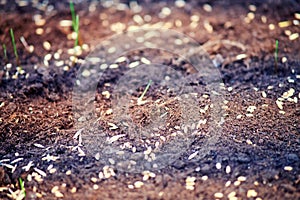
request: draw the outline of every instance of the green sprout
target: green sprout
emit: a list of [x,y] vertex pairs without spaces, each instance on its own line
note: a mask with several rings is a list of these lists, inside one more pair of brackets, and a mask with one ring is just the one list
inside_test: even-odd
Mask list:
[[14,52],[16,59],[17,65],[21,64],[20,63],[18,54],[16,46],[15,39],[14,35],[13,30],[14,29],[10,28],[10,34],[12,42]]
[[74,4],[71,0],[70,2],[70,8],[72,19],[72,26],[73,30],[75,30],[76,18],[74,6]]
[[277,73],[278,67],[278,53],[279,41],[277,40],[276,39],[275,48],[274,56],[275,60],[275,70]]
[[7,53],[6,45],[4,44],[2,45],[4,56],[4,60],[7,61],[8,60]]
[[144,97],[149,88],[152,83],[152,79],[151,81],[150,79],[146,87],[141,95],[138,99],[138,101],[142,101],[142,100]]
[[79,37],[79,17],[80,16],[76,15],[76,20],[74,21],[76,21],[75,25],[74,30],[76,33],[76,38],[75,42],[74,47],[78,46],[79,41],[78,43]]
[[22,194],[25,196],[23,197],[26,197],[26,193],[23,180],[21,179],[23,178],[19,178],[19,182]]
[[71,0],[70,2],[70,8],[72,19],[72,27],[73,29],[76,33],[76,39],[74,45],[74,49],[77,45],[78,47],[79,41],[79,17],[80,16],[76,15],[74,7],[74,4]]

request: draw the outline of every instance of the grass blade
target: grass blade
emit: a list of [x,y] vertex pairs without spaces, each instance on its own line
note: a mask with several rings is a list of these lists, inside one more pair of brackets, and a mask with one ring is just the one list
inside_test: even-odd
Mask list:
[[74,4],[71,0],[70,3],[70,8],[72,19],[72,27],[75,32],[75,28],[76,24],[75,25],[76,21],[76,18],[75,13]]
[[6,45],[4,44],[2,45],[4,56],[5,63],[7,60],[8,62],[7,52]]
[[14,33],[12,28],[10,28],[10,34],[12,42],[14,53],[16,57],[17,59],[18,57],[18,56],[15,40]]
[[139,98],[141,100],[142,100],[149,88],[152,83],[152,79],[151,81],[150,79],[145,89]]
[[80,16],[76,15],[75,27],[74,31],[76,32],[76,38],[74,47],[78,46],[79,40],[79,17]]
[[24,183],[22,179],[23,178],[19,178],[19,182],[21,190],[22,194],[23,192],[24,197],[26,197],[26,191],[24,185]]

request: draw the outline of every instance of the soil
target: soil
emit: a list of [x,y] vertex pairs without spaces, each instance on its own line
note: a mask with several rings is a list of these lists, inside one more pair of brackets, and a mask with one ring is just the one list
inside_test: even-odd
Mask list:
[[[22,199],[22,190],[19,180],[23,180],[27,199],[247,199],[300,199],[300,36],[300,2],[292,0],[284,1],[271,0],[257,1],[180,1],[175,2],[143,1],[138,4],[128,1],[117,3],[87,1],[75,3],[75,8],[80,20],[80,44],[79,55],[74,55],[74,40],[71,26],[61,26],[62,20],[71,20],[68,1],[0,1],[0,43],[6,45],[7,57],[1,52],[0,73],[0,199]],[[158,28],[168,28],[184,34],[198,42],[207,53],[204,58],[214,64],[212,71],[218,72],[220,89],[214,92],[208,90],[209,86],[208,80],[194,65],[193,60],[182,60],[181,55],[159,49],[146,48],[124,53],[125,60],[107,68],[84,76],[90,77],[102,75],[100,80],[83,79],[83,90],[96,83],[97,93],[90,99],[84,96],[79,99],[95,104],[95,114],[83,113],[88,117],[84,120],[77,110],[85,109],[87,104],[74,103],[74,88],[79,87],[76,82],[86,61],[102,50],[97,46],[118,33],[141,27],[151,27]],[[157,63],[159,70],[150,76],[154,80],[147,91],[148,78],[137,84],[134,78],[142,74],[129,68],[137,61],[144,64]],[[137,159],[137,164],[129,169],[126,161],[130,161],[132,152],[141,153],[147,161]],[[111,154],[104,154],[105,149],[123,147],[123,156],[111,158]],[[10,27],[14,32],[20,64],[15,58],[9,32]],[[161,166],[150,166],[151,160],[156,161],[150,151],[161,148],[157,153],[157,161]],[[179,97],[183,89],[192,93],[185,102]],[[279,42],[277,63],[274,57],[276,38]],[[146,92],[141,105],[136,102],[144,91]],[[18,39],[22,36],[26,39],[27,47]],[[166,77],[172,80],[170,84],[164,85]],[[101,146],[107,137],[110,145]],[[116,45],[132,44],[125,40]],[[187,49],[183,54],[192,58]],[[145,76],[151,71],[144,70]],[[123,79],[126,75],[133,78]],[[167,42],[170,38],[161,38]],[[104,149],[100,154],[98,148]],[[196,51],[194,55],[202,54]]]

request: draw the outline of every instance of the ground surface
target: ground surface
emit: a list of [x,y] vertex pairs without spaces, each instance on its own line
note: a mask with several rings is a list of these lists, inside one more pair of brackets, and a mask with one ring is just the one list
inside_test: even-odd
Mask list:
[[[212,1],[208,4],[202,1],[161,3],[143,2],[138,6],[133,3],[129,4],[89,3],[74,4],[80,19],[80,41],[83,49],[78,50],[80,55],[74,56],[71,26],[62,27],[62,20],[71,20],[68,1],[33,2],[29,4],[0,1],[0,43],[7,45],[7,60],[1,51],[0,89],[0,199],[17,198],[20,193],[19,177],[25,182],[26,198],[59,199],[245,199],[300,199],[300,105],[300,36],[300,3],[292,1],[246,1],[242,2]],[[192,67],[191,63],[180,60],[178,55],[158,49],[136,50],[123,55],[126,59],[103,70],[105,74],[99,82],[95,99],[96,119],[92,128],[79,129],[77,125],[84,120],[74,112],[72,94],[77,72],[82,73],[79,68],[90,52],[100,51],[96,47],[111,35],[139,28],[168,28],[185,34],[198,42],[214,62],[220,78],[220,95],[213,101],[213,91],[207,91],[205,78]],[[122,78],[137,61],[144,64],[159,63],[173,69],[180,74],[173,76],[166,67],[162,75],[175,80],[185,80],[184,85],[192,87],[196,107],[186,117],[181,111],[177,91],[170,92],[169,88],[154,81],[144,98],[148,102],[137,106],[136,101],[146,86],[146,81],[129,92],[129,103],[127,113],[135,127],[121,122],[122,111],[114,103],[114,95]],[[161,145],[170,150],[169,157],[158,161],[168,166],[152,168],[143,162],[132,171],[116,166],[118,161],[90,149],[95,143],[84,140],[82,147],[80,138],[89,135],[100,135],[104,133],[115,146],[123,145],[124,152],[140,152],[150,158],[154,156],[149,149]],[[14,29],[21,68],[18,69],[9,35],[9,28]],[[180,139],[182,134],[189,139],[186,146],[167,147],[174,142],[173,137]],[[278,67],[274,66],[275,39],[279,39]],[[151,123],[162,115],[165,123],[152,130]],[[213,109],[219,106],[220,123],[214,125]],[[19,41],[21,36],[34,48],[32,52]],[[180,120],[192,116],[192,124],[182,124]],[[145,126],[153,135],[138,133]],[[84,73],[85,77],[95,75]],[[157,106],[162,109],[156,113]]]

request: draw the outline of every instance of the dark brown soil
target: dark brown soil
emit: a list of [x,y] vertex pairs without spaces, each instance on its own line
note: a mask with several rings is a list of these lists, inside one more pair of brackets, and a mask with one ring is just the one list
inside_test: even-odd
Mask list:
[[[82,44],[82,53],[74,58],[68,52],[73,49],[74,39],[67,39],[72,32],[71,27],[60,27],[61,20],[71,20],[68,1],[50,1],[46,4],[30,2],[26,7],[9,0],[0,6],[0,43],[7,46],[7,60],[1,50],[0,69],[0,199],[16,199],[20,192],[19,177],[25,182],[26,199],[226,199],[300,199],[300,43],[300,3],[294,0],[282,1],[210,1],[211,13],[206,1],[187,1],[184,7],[175,6],[174,2],[144,1],[139,3],[143,9],[134,14],[135,7],[123,9],[128,2],[115,4],[86,2],[74,4],[80,19],[80,40]],[[79,132],[78,114],[74,109],[74,88],[84,60],[91,57],[101,42],[116,34],[112,25],[117,23],[125,26],[124,31],[149,24],[175,30],[192,38],[200,43],[210,59],[220,64],[213,69],[220,73],[219,81],[223,83],[218,104],[212,100],[213,93],[207,90],[207,83],[191,62],[180,60],[180,55],[158,49],[144,49],[123,53],[127,60],[120,63],[116,69],[107,68],[97,84],[97,94],[90,100],[94,103],[96,119],[90,129],[85,125],[80,135],[93,137],[105,133],[103,138],[123,135],[114,144],[132,143],[137,152],[144,152],[146,147],[155,148],[156,141],[170,150],[170,156],[159,162],[168,164],[154,169],[143,163],[132,170],[124,170],[111,161],[109,156],[101,155],[97,158],[97,151],[89,149],[98,142],[84,140],[82,147],[79,137],[74,138]],[[163,65],[163,74],[192,90],[197,96],[193,102],[196,106],[187,111],[177,97],[181,91],[174,90],[170,92],[170,88],[154,80],[144,98],[147,102],[140,106],[136,102],[145,89],[147,81],[137,86],[132,78],[126,84],[137,88],[126,87],[127,110],[118,109],[118,89],[122,86],[122,77],[129,74],[129,64],[146,57],[150,62]],[[9,33],[10,28],[14,29],[21,69],[17,65]],[[222,123],[216,127],[212,112],[211,103],[220,109],[217,115],[222,117]],[[196,132],[186,134],[184,121],[190,117],[196,125],[191,130]],[[34,51],[29,53],[19,39],[22,35],[28,44],[34,46]],[[169,7],[172,13],[164,18],[159,15],[163,7]],[[276,38],[279,42],[278,62],[276,67],[274,56]],[[42,26],[34,20],[38,14],[46,21]],[[179,141],[172,147],[174,131]],[[36,28],[43,28],[43,33],[37,35]],[[203,119],[207,119],[207,123],[197,124]],[[45,40],[52,44],[48,49]],[[85,105],[75,105],[75,110]],[[284,26],[285,21],[292,24]],[[166,121],[160,122],[159,117]],[[112,129],[115,124],[118,128]]]

